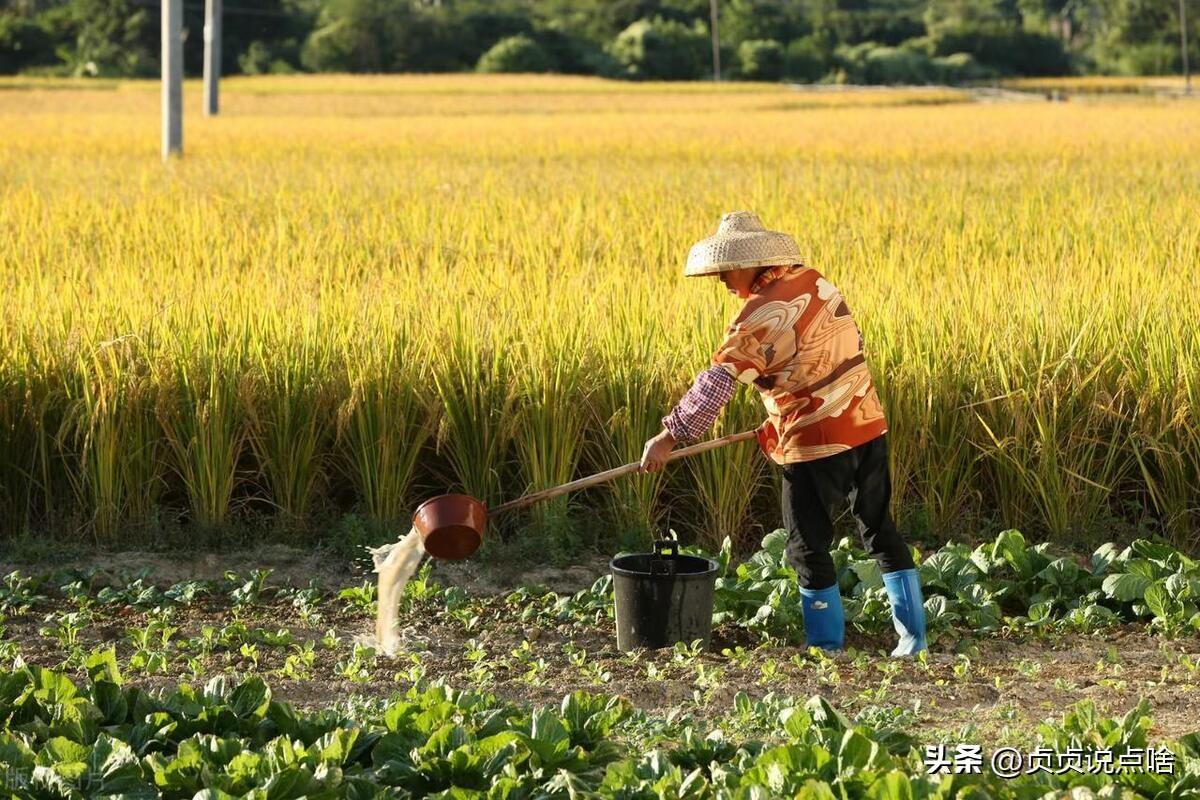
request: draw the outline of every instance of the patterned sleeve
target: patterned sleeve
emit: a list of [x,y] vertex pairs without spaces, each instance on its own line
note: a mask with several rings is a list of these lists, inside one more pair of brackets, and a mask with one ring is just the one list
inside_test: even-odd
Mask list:
[[731,398],[736,387],[736,383],[726,370],[716,367],[711,367],[698,375],[693,385],[670,413],[662,419],[663,426],[670,431],[676,442],[687,442],[697,439],[710,428],[723,407]]
[[712,357],[712,365],[725,371],[729,376],[747,384],[754,385],[756,379],[766,371],[766,357],[764,353],[761,340],[752,329],[742,324],[739,319],[735,319],[726,330],[725,337]]

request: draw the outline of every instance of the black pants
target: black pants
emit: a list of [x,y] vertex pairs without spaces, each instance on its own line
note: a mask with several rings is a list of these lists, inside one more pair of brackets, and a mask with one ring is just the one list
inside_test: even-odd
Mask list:
[[789,534],[786,551],[788,561],[798,574],[800,587],[820,590],[835,585],[836,575],[830,551],[835,534],[833,520],[839,505],[849,499],[864,546],[884,573],[915,567],[910,551],[895,526],[889,511],[891,489],[885,434],[849,450],[815,460],[783,465],[782,515],[784,526]]

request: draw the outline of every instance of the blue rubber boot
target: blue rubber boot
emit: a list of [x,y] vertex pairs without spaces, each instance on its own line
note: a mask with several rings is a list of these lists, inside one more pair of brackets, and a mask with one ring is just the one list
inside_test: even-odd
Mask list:
[[891,656],[900,656],[913,655],[927,648],[926,637],[926,624],[922,592],[917,571],[914,567],[882,574],[884,585],[890,601],[895,629],[900,638],[898,646],[892,651]]
[[800,587],[802,611],[808,647],[815,646],[827,650],[842,650],[844,641],[844,612],[839,587],[836,583],[830,587],[816,590]]

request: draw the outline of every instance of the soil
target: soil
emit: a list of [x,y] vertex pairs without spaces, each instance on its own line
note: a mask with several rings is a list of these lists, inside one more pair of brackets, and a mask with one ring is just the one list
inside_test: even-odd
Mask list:
[[[1166,640],[1130,624],[1093,634],[987,635],[960,629],[933,642],[925,662],[888,657],[895,634],[866,635],[848,628],[846,651],[828,655],[758,638],[730,624],[716,628],[709,651],[690,656],[669,651],[619,653],[612,621],[601,611],[595,619],[559,621],[538,612],[537,592],[518,603],[504,593],[520,584],[569,593],[586,587],[608,570],[603,556],[567,569],[490,568],[481,562],[434,563],[432,581],[461,588],[474,599],[451,611],[440,596],[406,599],[399,618],[400,651],[391,659],[355,645],[373,642],[374,610],[337,597],[336,588],[359,585],[370,576],[302,551],[274,548],[219,557],[204,556],[174,561],[157,554],[95,558],[85,563],[117,571],[152,566],[154,583],[219,576],[226,570],[274,569],[259,601],[237,607],[228,595],[202,596],[176,612],[168,624],[178,629],[161,650],[167,660],[150,673],[127,665],[136,650],[133,637],[151,618],[150,612],[126,605],[92,605],[91,618],[77,636],[82,650],[114,645],[128,682],[165,689],[181,681],[201,682],[216,674],[263,674],[276,697],[304,708],[322,707],[357,696],[387,697],[410,686],[415,678],[444,678],[452,685],[486,691],[517,703],[554,704],[575,689],[625,696],[643,711],[663,715],[677,709],[703,720],[728,714],[739,690],[756,699],[770,692],[801,697],[822,695],[850,717],[873,706],[905,709],[912,717],[905,727],[922,739],[1022,744],[1030,742],[1040,721],[1057,720],[1079,700],[1091,699],[1104,715],[1122,715],[1146,699],[1154,724],[1149,733],[1155,741],[1200,731],[1200,636]],[[27,662],[82,673],[65,661],[68,652],[50,630],[58,612],[72,610],[71,602],[48,589],[49,597],[26,610],[9,608],[0,619],[0,649],[10,643]],[[315,577],[330,590],[307,613],[280,587],[306,588]],[[207,649],[199,643],[235,621],[248,632]],[[311,642],[311,664],[287,666]],[[293,641],[272,645],[266,639],[283,630]],[[22,564],[26,576],[38,570]]]
[[[586,628],[539,629],[505,622],[503,608],[498,610],[486,633],[465,634],[460,627],[415,620],[401,631],[402,647],[419,656],[429,675],[462,680],[467,639],[475,638],[491,653],[508,655],[528,640],[532,651],[522,663],[546,662],[542,678],[534,683],[523,677],[526,668],[494,662],[495,685],[490,689],[503,698],[552,705],[574,689],[623,695],[644,711],[665,714],[681,706],[700,719],[727,714],[739,690],[758,700],[768,692],[805,697],[821,694],[849,716],[871,705],[916,709],[912,730],[949,736],[974,727],[968,738],[993,743],[1025,741],[1038,722],[1057,719],[1074,703],[1090,698],[1104,715],[1121,716],[1146,698],[1154,721],[1151,736],[1169,738],[1200,730],[1200,637],[1167,641],[1129,625],[1095,635],[1067,634],[1045,638],[991,637],[975,640],[968,655],[956,653],[950,641],[935,642],[925,663],[888,657],[895,635],[869,636],[848,630],[846,651],[823,656],[793,645],[758,645],[755,638],[730,625],[716,629],[709,651],[689,660],[665,651],[624,654],[617,651],[612,623],[606,620]],[[570,663],[566,650],[568,644],[587,651],[587,673]],[[744,664],[726,653],[742,646]],[[652,664],[658,676],[647,676]]]
[[272,569],[271,583],[300,587],[308,586],[312,580],[327,586],[344,585],[363,570],[352,562],[330,558],[328,554],[316,550],[279,545],[265,545],[253,548],[214,552],[157,552],[138,550],[115,552],[94,552],[57,558],[52,563],[45,561],[33,564],[0,558],[0,576],[18,570],[25,574],[51,569],[99,569],[116,574],[124,572],[133,574],[148,569],[150,580],[159,585],[167,585],[184,580],[218,580],[229,570],[245,576],[257,569]]
[[541,587],[557,593],[568,594],[590,587],[596,579],[608,573],[610,557],[592,553],[581,558],[577,564],[565,568],[548,565],[488,564],[469,559],[457,562],[433,561],[433,578],[446,585],[459,587],[475,597],[499,594],[523,586],[534,588]]
[[[51,569],[101,569],[114,574],[126,573],[133,574],[145,569],[154,583],[164,585],[187,580],[218,580],[229,570],[244,576],[257,569],[272,569],[271,584],[304,588],[314,581],[325,587],[340,587],[372,579],[366,548],[358,560],[339,558],[322,551],[276,544],[221,552],[164,553],[139,550],[88,553],[32,563],[0,558],[0,576],[18,569],[25,574]],[[609,556],[587,553],[574,565],[562,567],[516,563],[488,564],[475,559],[432,562],[433,575],[440,583],[461,588],[473,595],[489,595],[509,591],[519,586],[542,587],[556,592],[571,593],[590,586],[596,578],[608,572]]]

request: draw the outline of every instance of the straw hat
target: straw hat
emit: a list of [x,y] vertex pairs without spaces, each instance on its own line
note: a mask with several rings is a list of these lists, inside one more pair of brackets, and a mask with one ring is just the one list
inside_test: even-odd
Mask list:
[[799,248],[792,237],[784,233],[767,230],[756,215],[747,211],[736,211],[724,214],[716,233],[694,244],[689,252],[685,272],[685,276],[700,276],[747,268],[802,263]]

